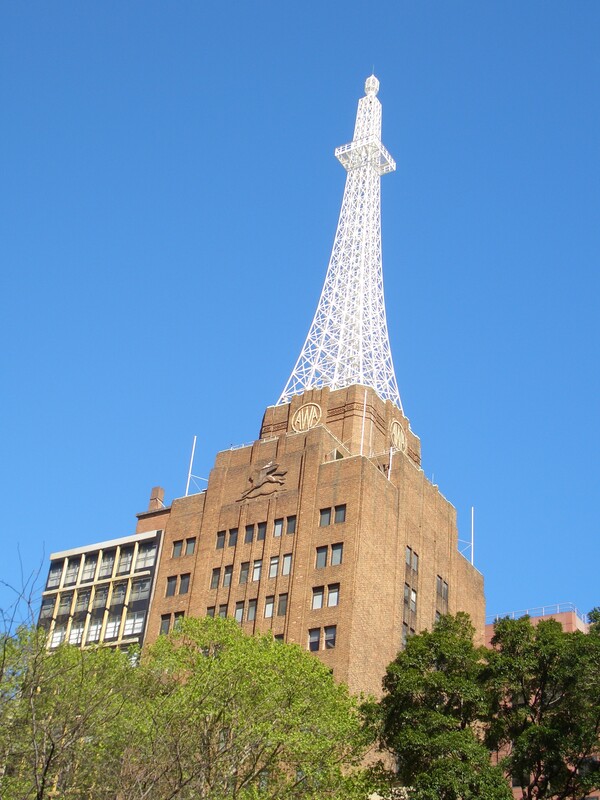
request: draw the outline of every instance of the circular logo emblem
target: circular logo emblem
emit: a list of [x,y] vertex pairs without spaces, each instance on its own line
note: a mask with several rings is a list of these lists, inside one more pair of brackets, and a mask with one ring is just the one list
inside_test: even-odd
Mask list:
[[399,421],[393,420],[390,426],[390,434],[392,447],[398,450],[404,451],[406,447],[406,438],[405,433]]
[[299,408],[295,413],[292,419],[292,428],[297,432],[302,432],[316,426],[320,421],[322,412],[320,406],[315,403],[307,403]]

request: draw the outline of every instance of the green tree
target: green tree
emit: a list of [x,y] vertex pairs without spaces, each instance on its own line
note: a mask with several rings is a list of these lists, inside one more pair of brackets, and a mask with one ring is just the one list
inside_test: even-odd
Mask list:
[[579,632],[565,633],[555,620],[542,620],[535,626],[525,617],[517,620],[504,619],[496,623],[492,649],[487,656],[487,668],[484,676],[490,702],[487,737],[488,746],[504,755],[500,763],[521,789],[523,799],[579,800],[600,787],[600,637],[594,623],[590,636]]
[[105,648],[86,650],[64,645],[51,652],[47,651],[45,632],[32,628],[21,627],[13,635],[5,634],[1,637],[3,658],[0,676],[0,797],[15,800],[76,797],[102,800],[116,797],[123,750],[129,741],[128,710],[134,684],[134,669],[127,654]]
[[298,798],[341,798],[364,797],[365,776],[358,766],[369,742],[355,702],[343,685],[335,683],[328,669],[321,662],[295,645],[283,645],[269,636],[245,636],[233,620],[211,619],[184,621],[170,637],[160,637],[141,661],[136,720],[142,734],[139,745],[128,753],[124,765],[122,792],[130,800],[164,800],[171,798],[190,800],[233,798],[244,800]]
[[510,800],[512,794],[500,769],[492,765],[489,752],[482,742],[482,724],[486,717],[487,705],[485,692],[480,680],[484,648],[476,648],[473,643],[474,629],[467,615],[461,613],[454,617],[442,617],[431,632],[424,632],[409,639],[405,648],[389,666],[384,681],[385,694],[380,704],[382,744],[395,758],[399,782],[408,787],[410,800]]

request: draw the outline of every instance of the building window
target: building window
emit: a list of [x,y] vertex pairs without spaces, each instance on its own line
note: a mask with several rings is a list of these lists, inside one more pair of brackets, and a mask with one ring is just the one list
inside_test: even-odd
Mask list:
[[70,612],[73,596],[73,592],[67,593],[61,593],[59,603],[58,610],[58,614],[61,615],[69,614]]
[[278,572],[279,558],[278,556],[272,556],[270,559],[269,574],[269,578],[275,578]]
[[87,611],[89,604],[91,594],[89,590],[85,591],[80,591],[77,593],[77,597],[75,609],[76,612],[80,612]]
[[148,579],[133,581],[130,598],[130,602],[140,601],[148,599],[150,592],[150,580]]
[[254,525],[246,525],[245,530],[245,543],[250,543],[253,541],[254,533]]
[[288,534],[294,534],[296,530],[296,516],[295,515],[287,517],[286,532]]
[[161,619],[160,626],[159,635],[168,635],[170,628],[171,617],[170,613],[165,615],[161,615]]
[[292,556],[291,552],[283,555],[282,568],[282,575],[285,576],[289,575],[291,571]]
[[343,543],[336,543],[331,546],[331,566],[339,565],[342,563],[343,553]]
[[104,638],[106,639],[104,640],[117,638],[119,630],[121,618],[120,615],[113,615],[109,617],[106,626]]
[[106,607],[108,596],[108,587],[101,587],[95,589],[94,599],[92,605],[94,609],[102,608],[102,609]]
[[284,640],[284,634],[277,634],[274,636],[274,640],[279,642],[283,642]]
[[174,629],[177,629],[180,625],[185,616],[185,612],[183,611],[178,611],[174,613]]
[[252,579],[254,583],[255,582],[260,580],[262,567],[262,560],[254,560],[253,567]]
[[246,584],[248,580],[249,572],[249,562],[243,562],[240,567],[240,573],[239,584]]
[[51,597],[47,597],[43,598],[40,611],[40,619],[47,619],[52,617],[54,609],[55,603],[55,596]]
[[247,621],[254,621],[256,617],[256,613],[257,601],[256,599],[251,599],[248,603]]
[[326,626],[324,629],[324,639],[325,649],[333,649],[336,644],[336,625],[332,626]]
[[330,584],[328,587],[328,598],[327,603],[328,607],[333,607],[338,605],[339,601],[339,584]]
[[416,613],[417,607],[417,593],[415,589],[411,589],[410,596],[410,609],[411,613]]
[[80,558],[73,561],[69,560],[66,571],[65,576],[65,585],[71,585],[76,583],[79,570],[80,562]]
[[312,594],[312,609],[315,610],[323,608],[324,586],[320,586],[318,587],[313,587]]
[[235,619],[238,623],[242,623],[244,614],[244,601],[237,601],[235,608]]
[[309,651],[314,652],[319,651],[320,645],[321,628],[309,629],[308,642],[308,647]]
[[127,614],[125,621],[123,635],[125,637],[136,635],[140,634],[143,628],[145,616],[145,612],[141,611],[139,612],[131,612]]
[[[180,576],[179,590],[179,594],[182,595],[187,594],[189,590],[190,578],[190,573],[187,573]],[[227,575],[227,567],[226,569],[225,575]]]
[[233,565],[229,565],[225,566],[224,570],[223,583],[223,587],[231,587],[231,582],[233,570]]
[[207,617],[215,618],[215,606],[209,606],[211,607],[207,607]]
[[219,609],[218,614],[219,612],[219,617],[224,618],[227,616],[227,604],[221,604],[220,606],[219,604]]
[[406,548],[406,565],[407,569],[411,570],[415,573],[418,573],[418,568],[419,558],[417,553],[408,545]]
[[331,522],[331,508],[320,509],[320,521],[319,523],[320,527],[330,526]]
[[335,506],[334,513],[334,519],[335,523],[344,523],[346,518],[346,504]]
[[[165,597],[170,597],[175,595],[177,582],[177,576],[171,576],[167,578],[166,593]],[[213,573],[214,576],[214,570]]]
[[183,545],[183,540],[178,540],[173,542],[173,546],[172,557],[177,558],[181,557],[182,553]]
[[118,574],[124,574],[129,572],[131,568],[133,557],[133,548],[130,547],[121,549],[118,570]]
[[88,627],[87,639],[87,643],[94,643],[99,641],[100,637],[101,630],[102,624],[101,620],[91,620]]
[[325,568],[327,564],[327,557],[328,549],[327,545],[322,547],[316,547],[316,561],[315,565],[317,569]]
[[219,568],[213,568],[212,573],[210,587],[212,589],[217,589],[220,583],[220,579],[221,569]]
[[283,519],[276,519],[274,522],[274,531],[273,533],[274,537],[281,537],[283,530]]
[[81,577],[81,581],[84,582],[93,581],[95,573],[97,564],[97,556],[92,557],[86,557],[85,559]]
[[220,531],[217,533],[216,544],[216,549],[223,549],[225,545],[225,540],[226,532],[224,531]]
[[47,584],[47,588],[49,589],[58,587],[60,583],[60,577],[61,579],[63,565],[62,564],[55,564],[51,565],[49,572]]
[[146,569],[152,567],[155,562],[156,552],[157,546],[155,542],[145,543],[140,545],[136,561],[136,570]]
[[257,526],[257,541],[259,541],[264,540],[266,535],[267,523],[265,522],[260,522]]
[[111,606],[119,605],[124,603],[126,594],[127,584],[122,582],[113,585],[112,593],[111,598]]
[[186,539],[185,555],[188,556],[193,555],[195,551],[196,541],[196,537]]
[[402,646],[403,650],[406,646],[408,637],[409,628],[407,623],[403,623],[402,630]]
[[238,528],[234,528],[229,530],[229,535],[228,546],[231,547],[236,545],[237,544],[238,534]]
[[103,553],[101,565],[99,574],[98,578],[107,578],[112,576],[114,566],[115,558],[115,551],[110,551]]
[[273,618],[274,600],[274,596],[267,596],[265,600],[265,609],[264,614],[265,618]]
[[287,612],[287,607],[288,595],[287,593],[283,593],[279,595],[278,599],[277,616],[285,616]]
[[66,626],[55,626],[51,637],[50,648],[56,648],[64,641],[66,633]]

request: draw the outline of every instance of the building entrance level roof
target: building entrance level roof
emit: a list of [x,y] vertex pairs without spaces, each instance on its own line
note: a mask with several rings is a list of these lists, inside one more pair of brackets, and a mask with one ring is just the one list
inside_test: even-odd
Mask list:
[[337,148],[334,154],[348,172],[336,234],[322,292],[315,315],[302,350],[277,405],[289,403],[292,397],[314,388],[328,387],[334,390],[358,384],[373,388],[383,400],[389,400],[402,410],[401,402],[393,365],[385,311],[382,268],[380,196],[380,176],[395,170],[395,162],[381,142],[381,104],[377,97],[379,82],[373,74],[366,80],[364,97],[359,100],[353,141]]

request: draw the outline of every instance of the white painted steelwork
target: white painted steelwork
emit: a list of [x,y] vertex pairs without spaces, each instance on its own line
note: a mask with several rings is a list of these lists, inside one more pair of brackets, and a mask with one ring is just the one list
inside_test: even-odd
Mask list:
[[365,86],[366,96],[359,100],[353,141],[336,149],[335,154],[348,173],[332,252],[317,310],[299,358],[277,404],[289,403],[292,397],[309,389],[327,386],[335,390],[357,383],[371,387],[385,400],[391,400],[398,408],[402,408],[391,355],[385,310],[382,271],[380,206],[380,176],[396,169],[395,162],[381,142],[381,104],[377,97],[379,82],[373,74],[367,80]]

